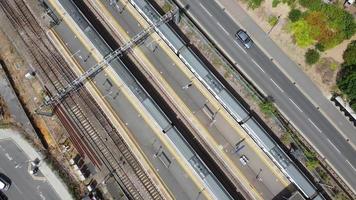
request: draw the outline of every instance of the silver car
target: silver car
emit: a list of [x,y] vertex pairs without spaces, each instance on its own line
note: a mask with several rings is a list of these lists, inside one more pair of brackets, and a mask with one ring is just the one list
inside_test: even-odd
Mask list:
[[253,42],[249,36],[244,30],[240,29],[235,35],[243,44],[247,49],[251,47],[253,43]]

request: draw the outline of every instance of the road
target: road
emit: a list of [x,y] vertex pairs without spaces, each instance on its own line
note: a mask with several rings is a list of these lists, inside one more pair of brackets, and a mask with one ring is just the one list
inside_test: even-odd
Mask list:
[[[9,190],[3,193],[10,199],[26,199],[30,200],[49,199],[57,200],[68,197],[68,193],[62,193],[64,196],[60,197],[53,188],[51,184],[43,174],[41,171],[42,167],[40,165],[40,170],[36,176],[30,175],[28,171],[28,168],[30,165],[29,161],[30,159],[28,155],[23,152],[32,152],[25,149],[20,149],[18,143],[11,139],[4,137],[8,134],[18,134],[13,132],[10,130],[2,130],[0,133],[3,134],[0,138],[0,172],[4,174],[12,180],[11,185]],[[62,189],[60,188],[58,187],[57,190]]]
[[[354,141],[355,129],[348,123],[336,109],[330,109],[331,104],[311,82],[306,76],[301,73],[297,73],[291,69],[288,74],[295,81],[293,82],[284,74],[285,70],[295,67],[298,68],[295,63],[292,67],[290,62],[280,59],[276,56],[273,60],[262,51],[256,43],[251,49],[244,49],[240,43],[235,40],[234,35],[240,27],[231,18],[214,0],[201,0],[195,1],[181,0],[177,0],[182,7],[188,5],[187,13],[195,20],[208,35],[231,60],[237,63],[237,67],[242,71],[266,94],[273,97],[277,106],[297,129],[301,132],[338,172],[350,186],[356,186],[356,163],[355,150],[346,140],[342,135],[347,135],[350,139],[350,141]],[[288,66],[283,72],[276,66],[275,61],[280,62],[280,66]],[[318,102],[317,107],[306,97],[306,93],[309,97],[313,97],[313,101]],[[323,109],[330,113],[327,118],[319,111]],[[247,14],[239,16],[241,19],[246,20]],[[254,30],[246,30],[254,36]],[[337,129],[333,124],[338,124]],[[341,116],[336,119],[335,116]],[[332,119],[331,123],[328,119]]]

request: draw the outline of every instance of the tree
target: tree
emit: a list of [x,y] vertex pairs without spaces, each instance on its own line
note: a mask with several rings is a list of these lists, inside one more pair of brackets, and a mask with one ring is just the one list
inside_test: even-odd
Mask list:
[[320,55],[318,51],[314,49],[308,49],[308,50],[305,55],[305,60],[307,64],[311,65],[316,63],[316,61],[317,63],[320,57]]
[[297,45],[301,47],[307,47],[314,43],[315,40],[313,39],[312,34],[313,31],[311,26],[304,20],[299,20],[299,21],[292,23],[292,25],[291,30],[293,34]]
[[295,22],[299,20],[301,18],[302,14],[303,13],[299,10],[297,9],[294,9],[290,10],[288,17],[291,21],[291,22]]
[[339,72],[338,71],[337,80],[337,85],[340,90],[347,98],[352,109],[356,110],[356,63],[354,64],[349,65],[345,63],[343,63]]
[[347,47],[343,54],[343,57],[345,65],[351,65],[356,64],[356,40],[354,40],[350,42]]

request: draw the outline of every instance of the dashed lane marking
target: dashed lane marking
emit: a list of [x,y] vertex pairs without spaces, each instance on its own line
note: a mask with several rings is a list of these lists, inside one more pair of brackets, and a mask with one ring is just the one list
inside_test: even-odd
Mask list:
[[202,5],[200,2],[199,4],[206,13],[211,17],[213,17],[211,13],[206,9],[207,8],[203,6],[205,5]]
[[271,78],[272,79],[270,79],[275,86],[282,92],[284,92],[276,82]]
[[264,74],[265,72],[261,66],[254,60],[252,58],[252,61]]
[[308,117],[308,121],[321,133],[322,132],[320,128],[309,118]]
[[356,171],[355,167],[348,161],[350,160],[346,160],[347,163],[351,166],[354,171]]
[[303,112],[299,106],[291,99],[289,97],[289,100],[293,103],[296,108],[297,106],[297,109],[301,112]]
[[219,23],[217,23],[220,28],[228,35],[230,35],[228,31],[218,22]]
[[236,41],[233,42],[238,46],[239,46],[240,49],[246,54],[247,54],[247,52],[244,47],[243,47]]
[[340,150],[329,140],[331,139],[327,139],[329,143],[333,146],[333,149],[334,147],[337,151],[338,152],[340,153]]

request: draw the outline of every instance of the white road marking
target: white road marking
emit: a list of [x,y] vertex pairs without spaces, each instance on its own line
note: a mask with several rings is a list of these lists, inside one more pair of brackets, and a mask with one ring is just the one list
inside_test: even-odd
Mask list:
[[334,148],[340,153],[340,150],[329,140],[331,139],[327,139],[328,141],[333,147]]
[[240,44],[236,41],[233,42],[242,49],[245,54],[247,54],[247,53],[244,47],[240,46]]
[[297,109],[301,112],[303,112],[300,108],[293,100],[289,98],[289,100],[293,103],[296,108],[297,106]]
[[309,117],[308,120],[320,133],[322,132],[320,128],[317,126],[315,124]]
[[211,17],[212,17],[212,14],[200,3],[199,3],[203,10]]
[[261,66],[254,60],[252,58],[252,63],[253,61],[255,65],[264,73],[265,73],[265,72]]
[[12,161],[14,159],[7,153],[5,153],[5,157],[6,156],[8,160]]
[[276,83],[272,78],[270,79],[277,88],[282,92],[284,92],[280,87],[277,83],[276,85]]
[[352,167],[354,171],[356,171],[355,167],[347,160],[345,161]]
[[229,33],[219,22],[217,23],[220,28],[228,35],[229,35]]

